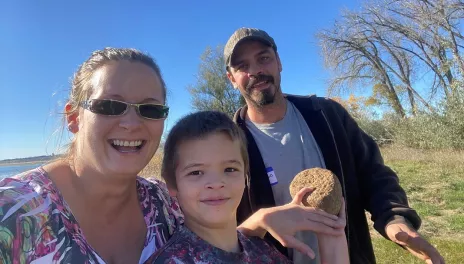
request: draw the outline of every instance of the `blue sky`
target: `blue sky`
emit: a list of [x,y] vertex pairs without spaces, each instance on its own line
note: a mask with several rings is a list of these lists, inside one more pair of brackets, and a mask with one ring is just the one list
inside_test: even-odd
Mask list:
[[[69,82],[73,73],[92,51],[108,46],[121,47],[133,47],[149,53],[156,59],[160,66],[169,90],[168,104],[172,107],[166,125],[167,132],[178,118],[192,110],[186,87],[194,83],[201,55],[206,47],[224,44],[235,29],[243,26],[261,28],[267,31],[276,41],[283,65],[282,88],[286,93],[325,95],[327,72],[324,68],[315,37],[317,31],[331,26],[343,8],[357,9],[361,6],[359,0],[295,1],[160,1],[29,1],[0,1],[0,8],[0,116],[0,160],[56,153],[59,136],[52,134],[59,127],[60,113],[69,88]],[[69,135],[64,135],[61,144],[68,142]]]

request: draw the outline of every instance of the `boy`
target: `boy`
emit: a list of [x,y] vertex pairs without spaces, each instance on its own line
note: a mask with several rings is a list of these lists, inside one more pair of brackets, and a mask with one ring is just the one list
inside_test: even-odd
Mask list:
[[172,196],[177,198],[185,217],[185,224],[179,228],[173,236],[159,252],[151,259],[152,263],[292,263],[287,258],[260,238],[256,237],[247,238],[237,230],[236,212],[245,188],[246,174],[248,170],[248,157],[244,134],[232,121],[228,116],[220,112],[210,111],[205,111],[191,114],[181,119],[172,129],[165,143],[162,175]]

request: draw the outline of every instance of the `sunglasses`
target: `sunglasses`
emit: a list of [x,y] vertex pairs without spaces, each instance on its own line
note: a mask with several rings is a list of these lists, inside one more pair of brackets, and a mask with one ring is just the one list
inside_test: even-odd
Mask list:
[[104,115],[109,116],[121,116],[128,112],[129,106],[133,106],[141,117],[148,119],[155,120],[163,119],[167,118],[169,111],[169,107],[164,105],[149,103],[136,104],[128,103],[120,101],[108,99],[92,99],[80,102],[80,106],[96,114]]

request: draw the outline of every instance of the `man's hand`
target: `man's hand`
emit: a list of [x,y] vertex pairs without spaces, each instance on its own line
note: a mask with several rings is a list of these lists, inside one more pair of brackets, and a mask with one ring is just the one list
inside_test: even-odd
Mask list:
[[419,258],[423,260],[428,264],[446,264],[443,258],[436,249],[411,227],[405,222],[400,222],[386,225],[386,233],[389,238],[394,242],[405,247],[409,251],[414,255]]
[[308,188],[304,188],[298,192],[291,203],[281,206],[265,209],[265,214],[263,217],[263,228],[266,230],[284,246],[288,248],[293,248],[307,255],[311,258],[315,256],[314,251],[307,245],[294,237],[295,233],[299,231],[309,230],[318,233],[336,236],[344,235],[344,228],[346,224],[345,217],[340,217],[329,214],[320,209],[304,207],[302,204],[302,200],[307,193],[311,193],[314,189]]

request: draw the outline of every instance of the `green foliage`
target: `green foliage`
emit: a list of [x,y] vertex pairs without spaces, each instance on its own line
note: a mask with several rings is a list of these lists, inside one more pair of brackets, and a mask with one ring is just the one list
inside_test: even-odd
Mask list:
[[433,113],[421,111],[418,111],[415,116],[405,118],[399,117],[395,112],[383,112],[380,118],[373,109],[378,105],[372,98],[365,99],[351,95],[347,100],[342,100],[338,98],[336,100],[342,104],[354,118],[362,129],[381,145],[395,142],[406,146],[421,149],[464,149],[464,96],[454,96],[444,100],[436,106],[437,111]]
[[454,97],[444,102],[442,102],[437,113],[429,113],[419,112],[417,116],[402,120],[395,120],[393,129],[395,136],[395,141],[411,147],[426,149],[464,149],[464,105],[463,98]]
[[225,63],[222,54],[222,47],[218,47],[215,49],[208,47],[202,55],[197,78],[196,84],[189,86],[188,90],[192,98],[191,100],[192,107],[196,110],[217,110],[225,113],[232,117],[237,109],[244,104],[244,101],[238,90],[233,87],[228,79],[226,74]]

